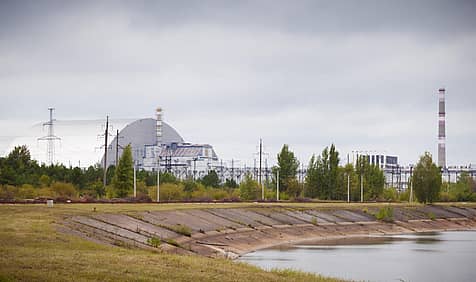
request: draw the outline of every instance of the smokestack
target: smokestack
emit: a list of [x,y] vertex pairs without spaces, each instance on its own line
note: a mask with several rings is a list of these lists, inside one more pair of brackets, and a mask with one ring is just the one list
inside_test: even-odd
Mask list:
[[156,124],[156,136],[157,141],[156,145],[160,147],[162,144],[162,110],[160,107],[156,109],[156,115],[157,119]]
[[445,104],[445,90],[444,88],[440,88],[438,93],[439,99],[439,108],[438,131],[438,164],[441,168],[446,169],[446,136],[445,123],[446,119]]

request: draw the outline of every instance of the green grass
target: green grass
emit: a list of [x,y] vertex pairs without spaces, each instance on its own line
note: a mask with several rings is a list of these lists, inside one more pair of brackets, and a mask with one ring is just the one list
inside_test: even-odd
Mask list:
[[145,250],[98,244],[73,235],[68,235],[57,230],[64,217],[80,214],[92,214],[94,206],[97,212],[131,212],[151,210],[247,206],[252,204],[170,204],[165,205],[149,204],[56,204],[52,209],[42,205],[0,205],[0,281],[92,281],[252,281],[338,281],[333,279],[290,270],[279,270],[265,271],[247,264],[223,259],[213,259],[197,256],[185,256],[153,252]]

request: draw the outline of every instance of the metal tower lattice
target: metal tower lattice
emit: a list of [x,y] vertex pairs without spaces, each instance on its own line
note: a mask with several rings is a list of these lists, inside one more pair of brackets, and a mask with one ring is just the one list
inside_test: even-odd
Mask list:
[[54,135],[54,125],[55,119],[53,119],[53,114],[54,108],[48,108],[50,116],[50,118],[48,122],[43,123],[43,127],[47,126],[48,128],[48,133],[45,137],[38,138],[38,141],[46,141],[47,143],[47,158],[48,162],[50,165],[54,164],[55,152],[55,141],[58,141],[62,139]]

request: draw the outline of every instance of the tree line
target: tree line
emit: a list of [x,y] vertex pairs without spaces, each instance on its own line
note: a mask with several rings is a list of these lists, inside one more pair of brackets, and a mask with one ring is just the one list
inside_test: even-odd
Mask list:
[[[324,148],[320,155],[312,155],[308,163],[306,177],[298,180],[298,171],[300,164],[292,150],[285,143],[277,156],[277,165],[272,168],[273,177],[260,185],[252,175],[245,175],[239,185],[232,179],[227,179],[222,182],[214,170],[210,170],[208,174],[197,180],[190,179],[180,180],[169,172],[160,172],[160,199],[169,201],[178,200],[261,200],[263,187],[265,199],[276,199],[276,187],[279,183],[281,200],[296,199],[313,199],[337,201],[361,201],[362,195],[364,201],[406,201],[410,199],[409,191],[400,193],[393,187],[385,187],[385,176],[379,166],[371,164],[367,156],[359,155],[355,163],[342,164],[339,153],[334,144]],[[5,158],[0,158],[0,200],[28,199],[45,197],[94,200],[95,199],[131,198],[133,194],[133,161],[130,145],[125,148],[117,167],[113,166],[108,167],[106,178],[108,185],[103,187],[103,169],[100,165],[91,166],[85,169],[57,164],[51,165],[39,164],[31,158],[30,152],[26,146],[17,146]],[[430,154],[426,152],[420,159],[410,180],[414,188],[413,198],[421,202],[448,201],[476,201],[476,182],[467,174],[461,174],[456,183],[442,183],[441,170],[434,164]],[[138,170],[136,175],[137,179],[137,199],[149,202],[157,197],[157,172]]]

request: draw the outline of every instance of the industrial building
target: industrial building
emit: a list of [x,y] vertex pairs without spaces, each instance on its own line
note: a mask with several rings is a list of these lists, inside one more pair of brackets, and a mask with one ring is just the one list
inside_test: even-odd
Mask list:
[[[156,109],[156,118],[147,118],[134,121],[125,126],[122,130],[118,131],[113,139],[108,146],[106,162],[108,166],[116,164],[117,160],[122,154],[122,150],[126,145],[130,144],[132,148],[133,159],[137,168],[149,171],[169,171],[181,179],[201,177],[219,166],[218,161],[218,157],[211,144],[195,144],[186,142],[174,128],[167,123],[163,121],[163,112],[161,108]],[[104,163],[104,156],[101,162]]]

